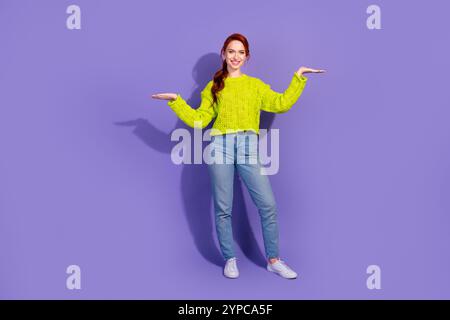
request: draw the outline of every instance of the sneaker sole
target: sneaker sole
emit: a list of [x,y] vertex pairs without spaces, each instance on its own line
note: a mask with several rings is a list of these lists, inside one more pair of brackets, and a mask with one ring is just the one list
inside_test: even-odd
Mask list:
[[298,278],[298,274],[296,277],[285,277],[283,276],[279,273],[274,270],[272,270],[269,266],[265,269],[268,269],[266,270],[277,275],[283,278],[284,279],[293,280]]

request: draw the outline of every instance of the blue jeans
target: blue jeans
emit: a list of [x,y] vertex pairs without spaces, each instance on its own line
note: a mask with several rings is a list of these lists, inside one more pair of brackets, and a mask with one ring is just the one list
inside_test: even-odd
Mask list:
[[267,259],[279,257],[278,246],[278,239],[277,208],[276,204],[269,180],[267,175],[262,175],[260,171],[261,165],[259,158],[258,135],[252,131],[242,131],[240,132],[222,135],[212,136],[212,153],[223,157],[221,163],[216,163],[208,164],[208,170],[210,174],[214,204],[216,230],[222,254],[225,260],[235,257],[235,253],[233,247],[233,239],[231,218],[232,218],[234,172],[236,168],[239,175],[246,186],[251,196],[252,200],[258,209],[262,227],[265,252]]

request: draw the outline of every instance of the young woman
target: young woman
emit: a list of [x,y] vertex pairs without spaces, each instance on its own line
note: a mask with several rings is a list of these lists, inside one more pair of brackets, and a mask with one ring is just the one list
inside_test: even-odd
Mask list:
[[294,279],[298,275],[279,256],[278,240],[277,207],[268,176],[261,174],[258,145],[260,110],[277,113],[287,112],[299,98],[308,79],[303,74],[308,73],[321,73],[325,71],[301,66],[293,75],[289,86],[283,94],[271,90],[270,86],[258,78],[243,74],[240,69],[250,56],[249,43],[243,35],[236,33],[226,39],[221,50],[222,68],[215,73],[214,77],[201,92],[201,103],[198,109],[192,109],[178,93],[161,93],[152,95],[153,98],[168,100],[168,104],[181,120],[189,126],[205,128],[215,118],[211,134],[212,140],[211,145],[216,155],[220,154],[222,160],[207,164],[211,179],[215,213],[215,224],[221,251],[226,262],[223,271],[227,278],[237,278],[239,274],[234,250],[231,219],[232,213],[234,171],[237,170],[260,214],[267,265],[267,270],[289,279]]

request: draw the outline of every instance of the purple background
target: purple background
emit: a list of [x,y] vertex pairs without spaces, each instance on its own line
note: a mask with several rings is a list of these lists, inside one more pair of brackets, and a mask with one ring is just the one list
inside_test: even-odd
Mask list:
[[[113,299],[309,299],[450,298],[449,220],[450,163],[449,88],[448,1],[360,1],[244,1],[231,3],[206,1],[126,1],[122,0],[26,1],[0,0],[0,298]],[[242,72],[261,78],[279,92],[286,88],[294,71],[303,65],[328,70],[324,75],[310,75],[304,94],[288,114],[262,114],[262,126],[280,129],[280,172],[270,178],[279,209],[281,256],[301,274],[299,280],[287,281],[265,271],[259,215],[245,188],[236,178],[234,212],[235,237],[241,275],[237,281],[224,278],[214,229],[209,177],[205,165],[174,166],[170,158],[170,133],[176,128],[186,127],[163,101],[149,98],[155,92],[178,92],[193,106],[199,106],[200,92],[220,65],[218,53],[226,37],[236,31],[248,36],[252,57]],[[82,290],[66,290],[66,266],[78,264],[82,271]],[[66,29],[66,9],[72,3],[82,7],[82,30]],[[366,29],[367,7],[373,3],[382,7],[382,30]],[[381,290],[366,289],[366,267],[374,263],[382,268]]]

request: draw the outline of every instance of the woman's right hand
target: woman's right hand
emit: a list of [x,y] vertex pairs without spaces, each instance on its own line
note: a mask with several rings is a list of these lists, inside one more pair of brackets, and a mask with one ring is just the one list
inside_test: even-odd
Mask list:
[[177,98],[177,94],[175,93],[159,93],[155,94],[152,94],[152,98],[156,99],[169,100],[173,101],[174,100]]

